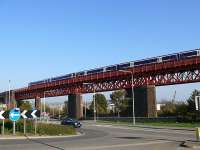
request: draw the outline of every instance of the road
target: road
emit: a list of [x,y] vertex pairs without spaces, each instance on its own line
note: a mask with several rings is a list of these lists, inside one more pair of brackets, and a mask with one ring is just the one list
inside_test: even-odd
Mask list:
[[33,140],[29,139],[25,140],[0,140],[0,150],[57,150],[55,149],[62,150],[161,150],[159,149],[166,150],[178,150],[187,149],[189,148],[179,147],[182,141],[190,140],[194,140],[194,133],[191,131],[186,131],[166,129],[160,129],[144,128],[134,127],[134,128],[105,125],[97,125],[84,123],[84,127],[79,131],[84,133],[83,135],[75,137],[60,138],[50,139],[41,139]]

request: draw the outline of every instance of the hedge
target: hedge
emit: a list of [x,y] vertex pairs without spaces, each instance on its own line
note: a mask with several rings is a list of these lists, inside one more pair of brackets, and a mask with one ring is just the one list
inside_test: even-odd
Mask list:
[[[40,135],[71,135],[76,134],[76,129],[70,126],[63,125],[51,124],[41,123],[37,123],[37,134]],[[26,123],[26,133],[29,134],[34,134],[35,129],[34,122],[31,120],[27,120]],[[8,120],[5,120],[5,134],[11,134],[13,130],[13,122]],[[24,132],[24,124],[23,120],[16,122],[16,132],[20,134]],[[2,129],[2,122],[1,120],[0,125],[1,131]]]

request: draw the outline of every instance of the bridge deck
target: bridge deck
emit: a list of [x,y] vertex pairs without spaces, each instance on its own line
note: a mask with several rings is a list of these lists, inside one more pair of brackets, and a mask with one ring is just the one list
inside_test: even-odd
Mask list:
[[[77,77],[75,78],[58,81],[36,85],[15,90],[16,100],[28,99],[37,97],[38,96],[43,97],[43,91],[50,91],[46,95],[47,97],[67,95],[77,93],[92,93],[94,90],[98,92],[116,90],[116,89],[131,88],[131,74],[127,72],[114,71],[112,72],[108,72],[96,74]],[[132,72],[134,77],[133,86],[138,87],[149,85],[154,85],[158,86],[174,84],[179,84],[196,82],[200,82],[200,56],[185,60],[153,64],[142,66],[135,67],[127,69],[127,70]],[[82,83],[93,83],[93,85],[85,85]]]

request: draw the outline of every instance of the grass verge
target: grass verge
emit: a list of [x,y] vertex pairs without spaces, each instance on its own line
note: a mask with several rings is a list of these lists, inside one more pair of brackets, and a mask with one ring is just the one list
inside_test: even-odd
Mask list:
[[[38,123],[37,124],[37,135],[44,136],[42,135],[49,136],[56,136],[71,135],[75,135],[76,133],[76,131],[74,127],[70,126],[54,124]],[[35,125],[33,121],[29,120],[27,120],[26,123],[26,134],[30,136],[33,135],[35,135]],[[11,121],[7,120],[5,122],[5,135],[12,135],[13,131],[13,123]],[[24,131],[24,126],[23,121],[18,121],[16,124],[16,135],[21,136],[19,135],[23,135]],[[2,134],[2,120],[0,123],[1,132]]]
[[[171,122],[146,122],[142,123],[136,123],[136,125],[150,126],[161,127],[171,127],[186,128],[191,128],[200,127],[200,123],[187,123]],[[115,121],[108,121],[98,120],[97,123],[102,124],[117,125],[121,125],[132,126],[132,123],[130,122],[123,122],[117,121],[119,122]]]

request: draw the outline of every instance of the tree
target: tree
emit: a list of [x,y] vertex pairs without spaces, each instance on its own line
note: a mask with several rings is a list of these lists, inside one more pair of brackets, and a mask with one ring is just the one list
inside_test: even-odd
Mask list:
[[68,115],[68,101],[64,101],[63,112],[64,113],[61,115],[66,116]]
[[188,114],[186,114],[192,118],[192,120],[196,120],[197,119],[197,115],[195,105],[195,97],[200,95],[200,91],[196,90],[194,90],[191,95],[187,101],[188,105]]
[[199,95],[200,95],[200,91],[196,90],[194,90],[191,95],[186,102],[178,102],[174,103],[170,101],[164,101],[161,103],[165,104],[161,107],[161,111],[159,112],[159,116],[165,116],[163,117],[170,116],[176,116],[181,121],[197,121],[197,114],[195,106],[195,97]]
[[24,111],[22,110],[31,110],[32,108],[32,106],[30,102],[28,101],[21,101],[18,103],[18,108],[19,106],[20,110]]
[[124,90],[117,90],[119,91],[112,92],[112,94],[110,96],[112,102],[115,106],[116,111],[118,115],[119,118],[120,116],[120,112],[126,109],[128,105],[126,99],[125,101],[126,91]]
[[[108,105],[106,98],[103,94],[98,94],[100,93],[96,94],[95,95],[95,104],[96,110],[98,114],[103,114],[107,113],[107,109]],[[90,110],[93,110],[94,108],[94,102],[93,100],[90,106]]]
[[174,102],[170,101],[166,101],[161,103],[164,103],[163,107],[162,105],[161,108],[161,112],[160,110],[159,115],[163,117],[176,116],[176,104]]
[[182,116],[180,117],[184,116],[187,116],[188,110],[188,105],[184,102],[177,102],[176,105],[176,115],[178,116]]

